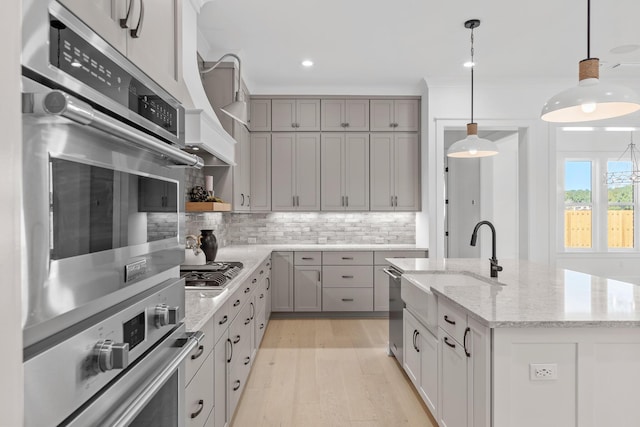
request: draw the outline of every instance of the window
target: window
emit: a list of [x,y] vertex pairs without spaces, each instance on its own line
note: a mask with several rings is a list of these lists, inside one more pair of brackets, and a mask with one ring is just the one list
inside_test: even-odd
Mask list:
[[620,160],[620,152],[582,151],[578,159],[576,151],[558,152],[558,162],[560,181],[558,188],[558,240],[559,250],[565,252],[638,252],[640,248],[637,244],[639,232],[638,217],[634,214],[638,206],[638,187],[630,183],[607,180],[607,173],[622,173],[632,169],[631,161]]

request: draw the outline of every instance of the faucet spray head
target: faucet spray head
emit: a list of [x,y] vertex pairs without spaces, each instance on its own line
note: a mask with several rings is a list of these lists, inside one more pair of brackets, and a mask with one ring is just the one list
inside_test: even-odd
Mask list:
[[472,234],[470,244],[472,246],[476,246],[477,234],[475,230],[474,231]]

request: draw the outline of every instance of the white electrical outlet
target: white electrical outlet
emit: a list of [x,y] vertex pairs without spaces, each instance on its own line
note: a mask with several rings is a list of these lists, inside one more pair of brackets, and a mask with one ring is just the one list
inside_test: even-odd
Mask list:
[[248,243],[251,244],[255,244],[257,240],[255,237],[249,237],[248,239]]
[[557,364],[530,364],[530,380],[538,381],[551,380],[557,380]]

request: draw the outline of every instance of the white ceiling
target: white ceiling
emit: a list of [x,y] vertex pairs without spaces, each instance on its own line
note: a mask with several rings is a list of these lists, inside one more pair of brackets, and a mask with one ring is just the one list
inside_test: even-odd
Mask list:
[[[467,81],[470,71],[461,65],[470,57],[470,32],[462,25],[467,19],[478,18],[482,23],[475,31],[476,81],[520,81],[577,80],[578,61],[587,57],[586,0],[452,0],[446,1],[420,0],[215,0],[203,6],[199,19],[199,31],[209,43],[210,50],[201,53],[208,60],[215,60],[225,53],[234,52],[242,58],[243,76],[252,93],[307,93],[314,88],[330,88],[335,93],[355,93],[375,87],[399,94],[414,92],[423,77],[430,84]],[[631,44],[640,45],[640,0],[591,0],[591,56],[601,58],[601,77],[640,86],[640,49],[626,54],[611,54],[611,48]],[[313,59],[315,66],[306,70],[300,64],[303,59]],[[639,65],[611,66],[618,63]]]

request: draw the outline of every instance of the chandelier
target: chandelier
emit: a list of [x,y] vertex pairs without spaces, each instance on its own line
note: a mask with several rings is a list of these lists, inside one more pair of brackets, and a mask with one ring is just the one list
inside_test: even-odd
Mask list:
[[607,172],[605,175],[606,185],[615,185],[634,184],[640,183],[640,169],[638,163],[638,151],[633,141],[633,133],[631,133],[631,138],[629,144],[617,161],[621,161],[626,154],[629,154],[631,162],[631,170]]

